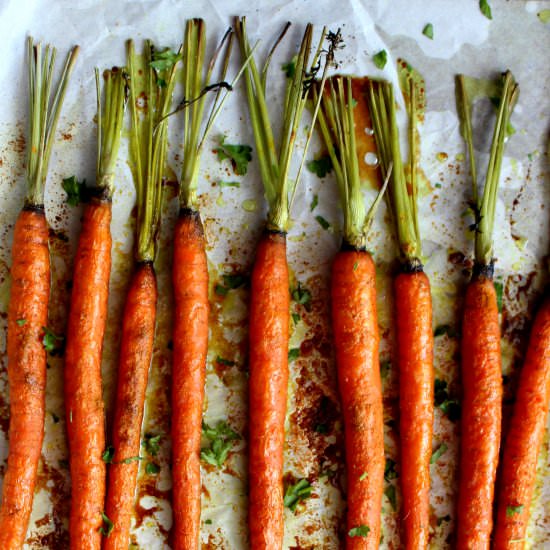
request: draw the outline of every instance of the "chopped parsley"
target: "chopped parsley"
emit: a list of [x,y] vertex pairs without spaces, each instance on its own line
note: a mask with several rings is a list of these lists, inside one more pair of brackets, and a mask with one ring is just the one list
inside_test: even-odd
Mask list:
[[305,307],[308,312],[311,307],[311,295],[310,291],[301,286],[299,281],[297,287],[291,290],[291,295],[293,300],[297,303]]
[[318,199],[318,195],[316,194],[315,194],[310,205],[310,211],[312,212],[317,206],[319,201]]
[[240,439],[239,434],[234,431],[225,421],[219,421],[215,427],[212,427],[203,421],[202,430],[203,435],[210,440],[210,446],[201,450],[201,459],[207,463],[217,467],[221,467],[227,458],[228,454],[232,447],[234,441]]
[[427,23],[423,29],[422,34],[428,38],[432,40],[433,40],[434,36],[434,32],[433,25],[432,23]]
[[66,203],[72,206],[76,206],[87,199],[87,189],[85,180],[78,181],[75,175],[63,179],[62,183],[62,187],[67,194]]
[[297,313],[292,313],[291,316],[293,321],[295,325],[298,324],[298,323],[301,319],[300,315]]
[[297,56],[295,56],[287,63],[282,65],[281,70],[286,73],[285,74],[287,78],[293,78],[295,74],[296,68]]
[[252,149],[250,146],[241,144],[225,144],[225,137],[222,136],[218,147],[215,151],[217,154],[218,161],[222,161],[226,159],[230,159],[235,174],[240,175],[245,175],[247,172],[248,164],[252,159]]
[[288,355],[288,361],[291,362],[299,358],[300,354],[300,349],[298,348],[293,348],[289,350]]
[[143,460],[143,457],[142,457],[138,455],[136,456],[129,457],[120,461],[121,464],[131,464],[131,463]]
[[235,273],[237,274],[223,274],[222,277],[223,283],[217,283],[215,286],[215,293],[220,296],[226,296],[230,290],[236,289],[241,287],[245,285],[248,281],[247,275]]
[[158,464],[151,462],[147,462],[145,470],[148,475],[157,475],[160,471],[160,467]]
[[397,509],[397,503],[396,490],[394,485],[393,484],[389,484],[384,490],[384,494],[390,503],[394,511]]
[[[320,178],[323,178],[332,171],[333,167],[331,157],[327,154],[307,162],[306,166],[309,171],[315,174]],[[313,208],[310,209],[313,210]]]
[[212,524],[212,520],[211,519],[208,519],[204,520],[204,522],[206,525],[210,525]]
[[506,517],[510,518],[517,514],[521,514],[523,510],[524,506],[525,505],[519,505],[515,506],[507,506],[506,509]]
[[235,361],[230,360],[217,356],[215,362],[223,366],[229,366],[227,367],[235,366]]
[[102,456],[102,460],[107,464],[111,464],[113,461],[115,450],[113,446],[108,446],[105,450]]
[[330,223],[323,217],[319,215],[315,216],[316,221],[320,224],[323,229],[328,230],[330,227]]
[[17,319],[16,322],[17,325],[20,326],[24,326],[27,322],[27,320],[25,319]]
[[434,404],[453,422],[457,421],[460,417],[461,410],[459,400],[451,398],[448,392],[448,385],[446,381],[439,379],[435,379],[434,388]]
[[396,479],[398,476],[396,469],[396,463],[393,459],[389,458],[387,458],[385,462],[385,466],[384,477],[386,481],[389,481],[393,479]]
[[448,448],[446,444],[442,443],[433,453],[430,460],[430,464],[433,464],[437,462],[442,455],[446,452]]
[[151,434],[147,434],[143,442],[147,453],[152,456],[156,456],[160,449],[160,440],[163,434],[159,434],[153,437]]
[[368,477],[368,472],[363,472],[359,478],[360,481],[362,481]]
[[105,537],[109,537],[114,528],[114,524],[113,523],[103,511],[102,513],[102,519],[103,523],[99,530]]
[[375,65],[378,69],[384,69],[385,66],[387,62],[387,54],[386,50],[381,50],[372,57],[373,61]]
[[287,485],[284,497],[284,506],[295,512],[296,508],[298,504],[311,496],[312,487],[307,479],[300,479],[294,484]]
[[352,528],[348,531],[348,536],[351,537],[365,537],[369,534],[370,530],[369,526],[363,525],[359,525],[359,526]]
[[63,336],[56,335],[52,330],[47,327],[43,327],[44,334],[42,340],[44,348],[47,352],[52,352],[58,347],[56,343],[64,340]]
[[492,15],[491,8],[488,2],[488,0],[479,0],[479,8],[481,12],[484,16],[490,20],[492,20]]
[[495,281],[494,284],[495,291],[496,293],[497,305],[499,313],[502,311],[503,299],[503,283],[501,282]]

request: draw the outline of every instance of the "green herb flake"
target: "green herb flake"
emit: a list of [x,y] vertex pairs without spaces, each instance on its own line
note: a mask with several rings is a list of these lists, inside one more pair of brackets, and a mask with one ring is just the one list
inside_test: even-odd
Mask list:
[[127,465],[132,463],[135,462],[143,460],[144,459],[140,456],[139,455],[135,456],[129,457],[120,461],[121,464],[125,464]]
[[396,463],[393,459],[389,458],[387,458],[385,462],[385,464],[384,477],[386,481],[391,481],[392,479],[396,479],[398,476],[396,469]]
[[506,517],[510,518],[517,514],[521,514],[523,510],[524,506],[525,505],[519,505],[515,506],[507,506],[506,509]]
[[311,293],[306,289],[301,286],[301,283],[298,283],[297,287],[291,290],[291,295],[293,300],[300,305],[304,305],[307,311],[309,311],[311,307]]
[[247,275],[240,274],[224,274],[223,276],[224,286],[229,289],[233,290],[243,286],[247,283],[248,279]]
[[318,201],[318,196],[319,195],[315,194],[310,205],[310,211],[313,212],[313,211],[318,205],[319,199]]
[[427,23],[423,29],[422,34],[428,38],[432,40],[433,40],[434,36],[434,32],[433,25],[432,23]]
[[492,15],[491,8],[488,2],[488,0],[479,0],[479,8],[481,12],[487,19],[492,20]]
[[456,336],[456,332],[452,326],[448,325],[438,325],[435,330],[434,332],[434,336],[436,337],[446,335],[450,338],[452,338]]
[[443,413],[453,422],[457,421],[460,417],[460,404],[458,400],[451,398],[448,392],[446,381],[439,379],[435,379],[434,388],[434,403],[436,407],[440,408]]
[[215,361],[220,365],[225,366],[231,367],[236,365],[235,361],[230,360],[217,356]]
[[384,494],[390,503],[394,512],[397,508],[397,503],[396,490],[394,485],[393,484],[389,484],[384,490]]
[[381,50],[372,57],[373,61],[375,65],[378,69],[384,69],[385,66],[387,62],[387,54],[386,50]]
[[285,72],[286,77],[290,79],[294,77],[296,69],[297,56],[294,56],[289,62],[282,65],[281,68],[283,72]]
[[220,181],[217,184],[219,188],[228,187],[240,188],[240,182],[236,181]]
[[297,325],[301,319],[300,315],[297,313],[292,313],[291,316],[293,321],[295,325]]
[[162,437],[162,433],[155,436],[149,434],[145,436],[144,442],[145,448],[147,453],[152,456],[156,456],[160,449],[160,441]]
[[357,261],[356,261],[353,266],[353,271],[356,271],[358,267],[358,265],[359,265]]
[[102,513],[102,519],[103,523],[99,530],[105,537],[109,537],[114,528],[114,524],[113,523],[103,511]]
[[211,525],[212,523],[212,519],[207,519],[203,521],[205,522],[204,523],[207,525]]
[[430,460],[430,464],[433,464],[437,462],[442,455],[446,452],[448,448],[446,444],[442,443],[433,453]]
[[367,478],[368,478],[368,472],[363,472],[359,478],[360,481],[362,481]]
[[21,327],[22,326],[24,326],[27,322],[27,320],[25,319],[17,319],[16,322],[17,325]]
[[205,437],[210,440],[210,446],[201,450],[201,459],[205,462],[219,468],[223,465],[228,456],[229,452],[233,446],[234,441],[241,438],[225,421],[221,421],[213,428],[203,421],[202,432]]
[[[152,57],[153,60],[148,64],[157,71],[164,71],[169,69],[178,62],[181,56],[169,49],[170,48],[166,48],[161,51],[154,50]],[[161,82],[156,81],[158,85],[162,86]]]
[[67,178],[62,179],[62,187],[67,194],[66,203],[72,206],[76,206],[85,201],[87,192],[86,184],[86,180],[78,181],[75,175],[72,176]]
[[503,284],[502,282],[494,281],[494,286],[496,294],[497,304],[499,314],[501,311],[502,313],[503,299]]
[[330,228],[330,224],[326,219],[319,215],[317,215],[316,217],[315,215],[315,220],[320,224],[323,229],[327,230]]
[[542,10],[536,14],[538,18],[543,24],[550,22],[550,9],[544,9],[546,10]]
[[56,335],[52,330],[47,327],[43,327],[44,334],[42,340],[44,348],[47,352],[52,352],[58,347],[56,343],[64,340],[63,336]]
[[223,297],[227,295],[229,291],[229,289],[222,285],[218,283],[215,286],[214,290],[216,295],[221,296]]
[[225,143],[225,137],[220,138],[220,143],[216,151],[218,160],[222,161],[226,159],[230,159],[235,174],[240,175],[245,175],[247,172],[248,164],[252,159],[252,149],[249,145],[237,144],[233,145]]
[[161,467],[157,464],[152,462],[147,462],[145,470],[148,475],[157,475],[160,471]]
[[369,535],[370,529],[368,526],[364,525],[359,525],[359,526],[351,528],[348,532],[348,536],[353,538],[354,537],[365,537]]
[[295,512],[297,505],[311,496],[312,488],[311,484],[309,483],[307,479],[301,479],[294,484],[287,485],[284,497],[284,506]]
[[291,362],[295,360],[300,357],[300,349],[298,348],[293,348],[289,350],[288,355],[288,361]]
[[327,153],[325,155],[307,162],[306,166],[309,171],[317,175],[319,178],[323,178],[332,171],[333,167],[331,158]]
[[111,464],[113,461],[115,450],[113,446],[108,446],[105,450],[102,456],[102,460],[107,464]]

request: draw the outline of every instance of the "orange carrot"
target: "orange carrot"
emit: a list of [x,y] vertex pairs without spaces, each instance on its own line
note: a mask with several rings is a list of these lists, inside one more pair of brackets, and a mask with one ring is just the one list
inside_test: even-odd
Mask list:
[[152,357],[156,316],[157,290],[155,271],[151,262],[137,263],[126,298],[122,327],[112,444],[114,449],[112,463],[109,469],[109,488],[105,513],[113,525],[112,532],[104,539],[103,550],[124,550],[128,548],[130,526],[134,505],[135,491],[139,462],[142,420],[149,369]]
[[382,173],[387,176],[389,165],[393,161],[393,168],[388,191],[390,209],[393,215],[401,256],[401,273],[394,279],[394,291],[397,357],[399,380],[401,475],[403,538],[403,547],[407,549],[427,549],[429,540],[429,518],[430,464],[432,449],[434,405],[433,337],[430,283],[421,263],[421,241],[418,227],[416,166],[417,162],[417,105],[423,103],[424,84],[420,76],[407,64],[405,79],[409,89],[403,90],[407,103],[409,118],[409,173],[406,179],[400,152],[393,91],[388,83],[371,83],[369,96],[371,113],[378,150],[380,154]]
[[98,92],[98,163],[96,195],[84,207],[81,230],[75,258],[65,357],[65,399],[72,485],[69,529],[71,548],[100,549],[102,517],[105,495],[105,482],[106,468],[102,456],[105,449],[105,420],[102,391],[101,368],[103,341],[106,326],[112,242],[110,227],[112,212],[111,200],[116,159],[120,141],[125,98],[125,78],[123,72],[115,68],[104,73],[105,111],[111,115],[103,121],[98,71],[96,81]]
[[10,390],[10,436],[18,435],[10,438],[7,470],[4,479],[0,520],[0,547],[4,549],[20,549],[24,543],[33,500],[37,469],[41,451],[44,429],[46,373],[46,354],[42,341],[43,327],[47,325],[48,304],[50,288],[50,262],[48,244],[48,227],[43,208],[25,207],[16,221],[12,250],[12,265],[11,269],[12,283],[8,314],[8,379]]
[[45,327],[47,327],[50,286],[50,262],[48,244],[48,226],[44,211],[44,188],[54,136],[68,82],[78,51],[78,46],[69,53],[58,86],[53,86],[53,73],[56,51],[48,45],[44,50],[29,37],[27,43],[30,97],[30,130],[26,169],[27,190],[24,207],[16,221],[12,246],[11,289],[8,311],[7,351],[8,355],[8,379],[10,390],[10,419],[7,467],[4,478],[0,511],[0,548],[7,550],[19,550],[24,544],[32,508],[38,465],[41,453],[44,431],[46,376],[46,354],[43,342]]
[[524,548],[531,502],[536,474],[537,459],[544,436],[546,419],[550,402],[550,299],[546,297],[539,309],[534,322],[524,365],[522,370],[511,422],[504,447],[498,501],[498,511],[494,534],[494,549],[499,550]]
[[208,290],[208,270],[203,229],[198,212],[182,209],[176,226],[174,240],[173,280],[175,309],[173,343],[172,420],[173,491],[174,513],[174,549],[188,549],[197,548],[200,528],[200,501],[201,497],[200,462],[202,408],[204,396],[205,367],[208,344],[208,321],[209,313]]
[[500,172],[506,131],[518,91],[512,75],[508,72],[503,75],[502,94],[493,135],[490,158],[482,197],[478,198],[471,120],[471,110],[465,81],[461,75],[458,79],[458,107],[461,118],[463,134],[469,151],[473,184],[473,201],[475,216],[475,265],[472,279],[467,287],[463,314],[461,343],[463,399],[462,408],[458,511],[458,528],[457,549],[489,549],[492,528],[494,487],[500,447],[502,407],[502,381],[500,347],[500,331],[496,293],[493,282],[493,246],[492,237]]
[[[128,41],[128,67],[130,79],[131,132],[130,149],[134,181],[136,189],[137,223],[135,253],[135,269],[128,289],[123,317],[112,440],[113,454],[108,473],[108,481],[103,546],[104,550],[126,550],[129,544],[131,520],[134,508],[142,426],[149,369],[152,361],[157,303],[157,282],[153,265],[157,250],[157,236],[159,231],[163,176],[167,144],[167,116],[171,104],[177,55],[170,66],[163,65],[162,69],[154,69],[155,49],[149,41],[145,42],[144,53],[138,60],[132,41]],[[149,98],[149,108],[143,116],[138,115],[138,98],[142,92]],[[144,91],[138,89],[140,82],[144,82]]]
[[341,396],[346,446],[347,488],[347,528],[346,549],[375,549],[379,547],[380,535],[380,523],[384,476],[384,433],[382,396],[378,352],[379,339],[376,300],[376,279],[374,262],[367,252],[359,250],[340,251],[333,261],[331,288],[333,334],[338,372],[339,391]]

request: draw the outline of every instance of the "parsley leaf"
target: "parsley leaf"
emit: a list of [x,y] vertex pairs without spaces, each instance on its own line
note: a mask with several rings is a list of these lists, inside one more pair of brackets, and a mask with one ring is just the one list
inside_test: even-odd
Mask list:
[[484,16],[490,20],[492,20],[492,15],[491,8],[488,2],[488,0],[479,0],[479,8],[481,12]]
[[42,341],[44,348],[47,352],[53,352],[57,347],[56,342],[63,341],[64,337],[55,334],[52,330],[47,327],[43,327],[44,335]]
[[143,459],[140,455],[136,456],[129,457],[120,461],[121,464],[130,464],[133,462],[135,462],[143,460]]
[[230,360],[217,356],[215,361],[220,365],[225,366],[231,367],[236,365],[235,361]]
[[448,448],[446,444],[442,443],[433,453],[430,460],[430,464],[433,464],[438,461],[441,456],[446,452]]
[[385,462],[385,464],[384,477],[386,481],[389,481],[393,479],[396,479],[398,476],[396,469],[396,463],[393,459],[389,458],[387,458]]
[[495,281],[494,284],[495,291],[496,293],[497,305],[499,313],[502,312],[503,298],[503,283],[501,282]]
[[233,145],[225,143],[225,137],[221,136],[220,143],[216,151],[218,160],[222,161],[226,159],[230,160],[236,175],[245,175],[247,172],[248,164],[252,159],[252,148],[247,145],[237,144]]
[[86,180],[78,181],[76,177],[77,176],[73,176],[63,179],[62,183],[62,187],[67,194],[66,202],[72,206],[76,206],[80,203],[86,201],[87,195]]
[[314,195],[314,196],[310,205],[310,212],[312,212],[317,206],[319,201],[318,200],[318,194]]
[[111,464],[113,461],[115,450],[113,446],[108,446],[105,450],[102,456],[102,460],[107,464]]
[[248,281],[248,277],[246,275],[236,273],[236,274],[222,274],[223,284],[217,283],[215,286],[215,293],[220,296],[226,296],[229,290],[236,289],[245,285]]
[[101,515],[102,515],[103,524],[100,528],[99,530],[105,537],[109,537],[114,528],[114,524],[113,523],[103,511]]
[[385,488],[384,493],[385,497],[386,496],[392,507],[394,511],[395,510],[397,509],[397,503],[396,490],[394,484],[390,484]]
[[210,426],[203,421],[202,434],[211,441],[210,447],[203,448],[201,451],[201,459],[210,464],[217,467],[221,467],[227,458],[228,454],[232,447],[234,441],[241,438],[225,421],[219,421],[215,427]]
[[330,223],[323,217],[319,215],[315,216],[316,221],[320,224],[323,229],[328,230],[330,227]]
[[[170,48],[166,48],[161,51],[155,50],[153,53],[152,60],[149,65],[157,71],[163,71],[171,68],[179,60],[181,56],[169,49]],[[161,82],[157,83],[162,86]]]
[[288,361],[291,362],[299,358],[300,354],[300,349],[298,348],[293,348],[289,350],[288,355]]
[[298,324],[298,323],[301,319],[300,315],[297,313],[292,313],[291,316],[293,321],[295,325]]
[[[306,162],[306,166],[309,171],[315,174],[320,178],[323,178],[332,171],[333,167],[331,157],[327,154],[326,154],[316,159]],[[310,209],[313,210],[313,207]]]
[[163,434],[159,434],[153,437],[151,434],[147,434],[144,440],[145,449],[148,454],[152,456],[156,456],[160,449],[160,440]]
[[207,519],[203,521],[205,522],[204,523],[207,525],[211,525],[212,523],[212,519]]
[[160,467],[158,464],[151,462],[147,462],[145,470],[148,475],[157,475],[160,471]]
[[381,50],[373,56],[373,61],[375,65],[378,69],[383,69],[385,66],[387,62],[387,54],[386,50]]
[[525,505],[519,505],[515,506],[507,506],[506,509],[506,517],[511,518],[509,517],[513,517],[516,514],[521,514],[523,510],[524,506]]
[[294,77],[296,69],[297,56],[295,55],[288,63],[284,64],[283,64],[281,68],[283,72],[285,72],[286,77],[291,79]]
[[306,289],[302,287],[299,281],[297,287],[291,291],[291,295],[293,300],[299,304],[304,306],[308,312],[311,308],[311,293]]
[[363,525],[359,525],[359,526],[352,528],[348,531],[348,536],[351,537],[365,537],[369,534],[370,530],[369,526]]
[[20,326],[24,326],[26,324],[27,320],[25,319],[17,319],[16,322],[17,325]]
[[433,40],[434,35],[433,24],[431,23],[427,23],[423,29],[422,33],[428,38],[432,40]]
[[300,479],[294,484],[287,485],[284,497],[284,506],[295,512],[297,505],[301,502],[310,497],[313,488],[307,479]]

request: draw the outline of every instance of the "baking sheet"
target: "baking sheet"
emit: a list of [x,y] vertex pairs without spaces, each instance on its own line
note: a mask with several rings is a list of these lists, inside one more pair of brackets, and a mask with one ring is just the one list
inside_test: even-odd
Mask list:
[[[247,14],[251,40],[262,39],[258,52],[264,52],[287,19],[296,23],[272,61],[269,101],[275,114],[285,80],[280,65],[289,60],[306,22],[342,29],[346,47],[339,55],[340,72],[395,78],[395,59],[405,57],[426,79],[427,111],[421,134],[423,184],[420,211],[425,266],[433,287],[434,326],[458,327],[461,294],[468,276],[464,271],[473,249],[467,206],[469,182],[454,104],[454,74],[461,72],[477,77],[492,77],[509,67],[522,87],[503,167],[495,233],[496,279],[503,283],[503,373],[505,377],[505,419],[511,404],[533,308],[546,280],[549,207],[547,142],[550,116],[548,54],[550,26],[536,17],[550,2],[491,1],[492,21],[480,14],[477,1],[318,1],[234,2],[194,1],[27,1],[4,0],[0,5],[0,33],[3,37],[4,61],[0,66],[0,355],[0,469],[5,468],[9,414],[5,350],[6,313],[9,294],[10,246],[14,221],[23,202],[26,119],[25,35],[52,42],[64,53],[74,43],[83,48],[67,96],[52,157],[45,207],[51,227],[52,287],[50,326],[58,333],[64,333],[70,289],[72,261],[79,228],[80,208],[66,206],[60,180],[74,174],[93,183],[95,163],[95,91],[92,68],[124,63],[124,40],[150,38],[158,45],[175,47],[181,42],[186,18],[205,17],[212,48],[235,15]],[[225,420],[241,435],[222,470],[203,465],[202,548],[246,549],[246,428],[249,418],[246,406],[246,325],[248,292],[246,286],[219,297],[213,289],[223,273],[248,273],[265,214],[257,162],[254,157],[246,177],[235,176],[228,164],[218,162],[213,151],[221,134],[230,142],[254,145],[242,89],[236,89],[215,125],[203,158],[199,188],[201,209],[206,228],[212,292],[211,341],[207,371],[206,422]],[[343,441],[328,323],[328,269],[339,244],[341,221],[333,178],[320,179],[306,171],[297,195],[289,237],[289,259],[293,288],[298,282],[312,293],[311,307],[291,305],[301,319],[294,327],[290,347],[300,349],[300,357],[291,364],[285,457],[285,475],[291,480],[306,477],[313,486],[312,496],[294,512],[285,511],[285,549],[340,548],[344,527],[344,496]],[[132,543],[137,548],[169,548],[170,513],[169,418],[171,296],[170,289],[171,234],[177,209],[173,185],[166,188],[160,251],[157,261],[160,291],[158,327],[143,432],[161,436],[160,475],[148,476],[141,465]],[[62,395],[63,356],[49,355],[46,435],[27,548],[66,548],[70,488]],[[113,268],[103,370],[107,414],[111,412],[123,299],[132,264],[133,188],[124,142],[121,151],[113,209]],[[372,230],[369,246],[377,261],[387,458],[398,459],[397,388],[391,353],[392,336],[390,272],[397,251],[384,205]],[[431,515],[431,548],[452,547],[459,425],[436,410],[434,449],[445,442],[447,450],[432,468]],[[550,483],[546,480],[549,444],[547,431],[541,457],[527,547],[541,548],[550,543],[549,513]],[[436,377],[447,382],[452,395],[460,395],[456,336],[436,336]],[[384,496],[382,548],[399,548],[398,513]],[[171,121],[169,166],[177,173],[181,125]],[[486,160],[491,132],[486,128],[476,136],[479,156]],[[389,60],[383,71],[374,66],[371,55],[386,48]],[[433,41],[421,34],[426,23],[434,24]],[[307,157],[312,158],[323,149],[315,138]],[[240,188],[217,186],[220,180],[240,181]],[[331,223],[327,231],[316,222],[317,214]],[[399,507],[399,479],[386,482],[394,486]],[[230,367],[215,361],[218,356],[236,363]],[[375,192],[366,186],[365,195],[370,200]],[[320,204],[309,212],[315,194]]]

